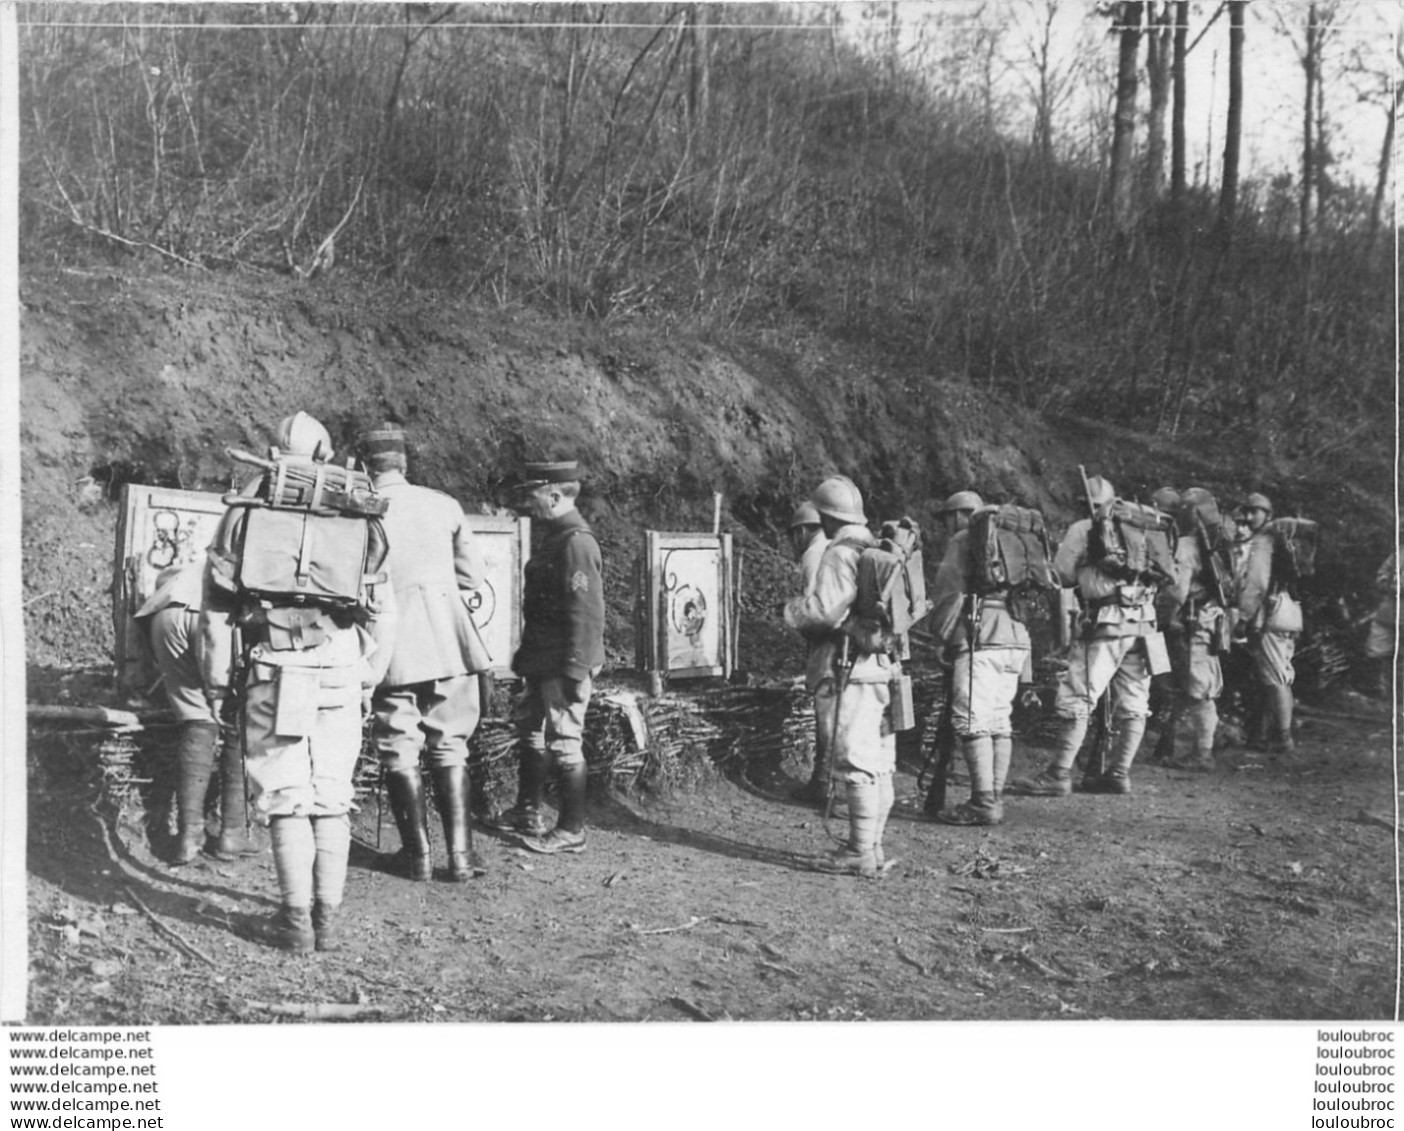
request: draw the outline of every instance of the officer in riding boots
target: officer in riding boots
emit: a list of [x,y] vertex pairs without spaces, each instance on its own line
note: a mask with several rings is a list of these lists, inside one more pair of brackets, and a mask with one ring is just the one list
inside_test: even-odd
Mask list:
[[373,733],[401,842],[401,864],[408,877],[419,882],[432,878],[432,859],[420,762],[422,753],[427,761],[444,832],[450,881],[463,882],[486,870],[470,849],[468,762],[468,742],[480,720],[478,673],[491,669],[491,660],[469,612],[484,582],[485,566],[460,504],[448,495],[407,481],[406,437],[401,426],[388,422],[361,434],[358,446],[377,493],[389,504],[383,520],[389,546],[387,564],[394,581],[399,620],[385,678],[375,692]]
[[[587,766],[583,750],[584,723],[594,681],[604,664],[604,603],[601,554],[596,538],[577,507],[583,472],[575,459],[526,463],[524,479],[518,484],[519,506],[533,519],[533,553],[525,568],[522,639],[511,666],[524,683],[513,707],[519,762],[518,794],[515,806],[488,819],[490,827],[518,834],[525,849],[543,854],[578,853],[584,851]],[[547,774],[554,763],[560,779],[561,807],[556,827],[548,829],[541,811]]]

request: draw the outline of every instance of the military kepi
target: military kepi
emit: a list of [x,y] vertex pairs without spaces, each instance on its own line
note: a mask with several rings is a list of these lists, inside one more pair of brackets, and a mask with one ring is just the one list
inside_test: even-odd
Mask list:
[[578,460],[560,460],[545,462],[527,462],[524,467],[523,476],[517,486],[517,490],[533,490],[544,485],[579,481],[582,474]]
[[406,445],[404,429],[398,424],[387,422],[361,432],[358,438],[358,444],[363,458],[389,452],[405,453]]

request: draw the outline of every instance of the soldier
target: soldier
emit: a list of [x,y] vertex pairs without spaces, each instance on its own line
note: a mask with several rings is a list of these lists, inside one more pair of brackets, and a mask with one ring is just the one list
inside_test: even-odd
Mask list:
[[[824,535],[819,513],[808,500],[798,506],[791,517],[788,534],[793,556],[800,565],[804,597],[813,593],[819,565],[829,541]],[[812,772],[809,780],[794,792],[797,800],[823,806],[827,803],[831,764],[828,736],[824,727],[816,726]],[[807,675],[805,688],[811,696],[816,690]],[[809,649],[811,653],[819,641],[809,641]]]
[[459,504],[447,494],[408,483],[405,433],[397,424],[387,423],[361,434],[359,448],[376,490],[389,504],[384,520],[399,617],[394,647],[386,674],[374,697],[374,736],[401,841],[402,864],[411,880],[430,880],[432,865],[420,757],[426,754],[445,837],[450,882],[463,882],[486,869],[472,849],[468,813],[468,741],[480,722],[478,673],[489,670],[492,664],[468,609],[483,582],[485,567]]
[[861,493],[849,479],[836,476],[821,482],[811,497],[829,542],[821,560],[812,594],[790,600],[784,610],[785,622],[812,640],[806,684],[815,688],[816,726],[829,732],[835,771],[843,775],[849,816],[849,844],[818,863],[821,871],[875,878],[884,870],[883,833],[892,806],[896,748],[888,714],[891,698],[892,663],[885,654],[855,655],[843,625],[851,618],[858,595],[858,561],[864,549],[876,543],[866,524]]
[[[1055,713],[1063,721],[1054,760],[1035,777],[1009,781],[1006,791],[1012,795],[1062,797],[1072,792],[1072,767],[1088,728],[1090,709],[1110,687],[1112,693],[1115,730],[1110,762],[1102,775],[1085,775],[1078,789],[1084,792],[1128,795],[1131,791],[1129,772],[1145,729],[1148,708],[1151,665],[1146,638],[1156,635],[1155,585],[1123,577],[1095,545],[1093,520],[1087,517],[1071,524],[1055,556],[1054,566],[1064,586],[1076,586],[1089,619],[1082,642],[1075,642],[1069,652],[1069,663],[1058,684]],[[1087,483],[1089,499],[1099,523],[1107,520],[1117,499],[1111,482],[1094,476]]]
[[998,825],[1003,819],[1002,796],[1012,754],[1012,707],[1020,679],[1030,660],[1031,639],[1023,623],[1013,615],[1007,591],[996,591],[979,596],[972,610],[970,524],[973,514],[985,504],[974,491],[959,491],[948,498],[938,510],[951,537],[934,582],[932,630],[949,662],[952,726],[959,737],[970,778],[970,796],[967,802],[936,815],[936,820],[953,825]]
[[1230,635],[1225,630],[1229,612],[1225,604],[1232,585],[1227,539],[1213,495],[1204,488],[1192,487],[1185,491],[1177,520],[1176,582],[1167,588],[1162,606],[1175,630],[1166,637],[1176,678],[1177,705],[1172,719],[1182,716],[1189,720],[1194,743],[1191,755],[1179,758],[1174,750],[1175,732],[1171,722],[1169,763],[1182,769],[1213,770],[1213,750],[1218,721],[1217,701],[1223,689],[1220,655]]
[[[536,546],[525,568],[522,639],[512,666],[524,683],[513,709],[519,759],[518,796],[514,807],[488,818],[489,826],[519,834],[522,845],[532,851],[547,854],[584,852],[585,804],[588,771],[583,751],[583,729],[593,681],[604,664],[604,604],[601,555],[596,538],[576,506],[583,476],[576,460],[526,463],[525,477],[516,490],[525,497],[522,506],[534,521]],[[548,831],[540,811],[547,774],[553,761],[560,775],[561,807],[557,825]]]
[[[213,715],[220,717],[225,699],[235,695],[241,715],[251,799],[258,818],[270,828],[282,907],[265,935],[270,944],[298,953],[338,949],[338,924],[349,855],[353,776],[361,745],[361,726],[393,645],[395,610],[393,589],[381,568],[385,546],[374,523],[366,530],[353,523],[354,549],[330,536],[326,541],[340,548],[331,559],[303,561],[299,546],[278,546],[262,540],[288,527],[254,518],[287,514],[238,501],[227,510],[209,551],[201,625],[204,684]],[[282,421],[271,453],[284,469],[301,468],[320,479],[332,449],[326,428],[308,414],[300,412]],[[277,593],[277,573],[287,562],[296,562],[301,577],[354,584],[358,595],[352,602]],[[265,476],[241,492],[250,502],[274,490]],[[246,585],[251,561],[266,582],[256,591]],[[314,539],[308,544],[315,555],[322,541]],[[242,640],[232,645],[236,627]]]
[[1249,744],[1276,753],[1289,753],[1296,749],[1292,733],[1294,667],[1292,663],[1297,638],[1303,629],[1302,606],[1275,575],[1273,567],[1274,537],[1266,527],[1272,516],[1272,503],[1265,495],[1256,492],[1250,495],[1241,508],[1249,535],[1238,579],[1237,608],[1238,626],[1245,637],[1258,704],[1258,721]]
[[1365,657],[1376,670],[1374,693],[1386,698],[1392,694],[1393,659],[1398,611],[1398,589],[1397,550],[1386,559],[1376,574],[1375,585],[1380,601],[1368,621],[1368,628],[1363,647]]
[[179,726],[177,804],[179,831],[173,865],[190,864],[206,845],[205,800],[215,767],[216,751],[220,750],[221,798],[221,832],[211,856],[224,861],[259,853],[245,833],[245,806],[243,764],[237,742],[219,743],[219,718],[210,711],[201,679],[200,615],[205,564],[204,557],[163,570],[152,595],[133,615],[138,622],[148,621],[149,637],[166,698]]
[[[1150,696],[1151,718],[1156,721],[1159,731],[1156,744],[1149,760],[1164,763],[1173,757],[1176,732],[1180,717],[1180,697],[1178,691],[1182,673],[1178,660],[1188,656],[1186,642],[1176,639],[1183,628],[1179,620],[1163,601],[1157,605],[1160,615],[1158,623],[1160,630],[1165,633],[1173,670],[1152,677]],[[1182,498],[1179,490],[1167,485],[1159,488],[1151,494],[1151,504],[1163,513],[1173,517],[1181,511]]]

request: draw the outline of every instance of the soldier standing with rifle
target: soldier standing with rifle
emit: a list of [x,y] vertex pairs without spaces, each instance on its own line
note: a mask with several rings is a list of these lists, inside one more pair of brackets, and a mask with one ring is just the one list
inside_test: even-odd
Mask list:
[[432,868],[420,758],[426,755],[445,835],[449,881],[461,883],[486,870],[472,847],[468,799],[468,742],[480,720],[479,674],[492,666],[468,607],[484,580],[485,566],[459,504],[446,494],[408,482],[405,432],[397,424],[387,423],[361,434],[358,445],[376,490],[389,504],[384,520],[399,617],[394,649],[385,676],[374,697],[374,736],[401,841],[402,864],[410,880],[430,880]]
[[[1154,603],[1157,587],[1140,577],[1128,576],[1124,560],[1115,552],[1113,531],[1108,530],[1117,501],[1112,483],[1101,477],[1085,478],[1083,482],[1090,515],[1071,524],[1057,551],[1053,565],[1064,586],[1077,588],[1089,618],[1081,640],[1070,647],[1068,667],[1060,678],[1054,712],[1063,721],[1054,759],[1035,777],[1009,781],[1006,792],[1016,796],[1062,797],[1072,793],[1072,768],[1088,729],[1090,711],[1104,692],[1112,691],[1115,729],[1109,764],[1099,772],[1085,775],[1080,787],[1085,793],[1130,794],[1130,769],[1145,729],[1152,667],[1163,667],[1163,642],[1157,631]],[[1170,571],[1174,572],[1168,544],[1164,551]]]
[[[298,953],[339,948],[339,919],[349,856],[353,774],[361,750],[362,724],[394,643],[395,596],[384,568],[384,538],[365,476],[330,464],[330,436],[318,421],[301,411],[281,422],[268,462],[230,452],[267,470],[239,494],[225,496],[229,506],[208,553],[201,626],[203,680],[212,711],[218,718],[227,702],[241,729],[252,803],[260,821],[269,825],[282,906],[265,935],[272,945]],[[359,509],[345,512],[324,505],[340,482],[339,499]]]
[[985,505],[974,491],[960,491],[948,498],[939,510],[951,538],[934,581],[932,630],[949,660],[947,674],[953,732],[958,735],[970,777],[970,799],[957,807],[935,814],[935,820],[952,825],[998,825],[1003,819],[1002,795],[1012,756],[1012,708],[1022,673],[1028,668],[1031,652],[1030,636],[1024,624],[1013,615],[1007,590],[978,594],[971,585],[972,557],[969,526],[974,513]]
[[844,629],[858,600],[858,566],[863,550],[876,544],[867,526],[861,493],[849,479],[836,475],[818,485],[811,497],[828,539],[812,594],[788,601],[783,612],[786,623],[813,639],[807,675],[815,688],[817,727],[830,731],[835,772],[844,778],[849,820],[848,845],[818,862],[820,871],[875,879],[884,869],[883,835],[894,797],[892,780],[896,762],[896,744],[888,713],[891,702],[892,663],[884,653],[858,654]]
[[[1271,501],[1260,493],[1252,493],[1241,507],[1249,534],[1241,566],[1237,596],[1237,628],[1245,634],[1253,682],[1258,698],[1266,748],[1273,753],[1290,753],[1296,748],[1292,734],[1294,663],[1295,644],[1303,628],[1302,606],[1275,567],[1275,539],[1268,525],[1273,510]],[[1250,743],[1261,748],[1262,742],[1255,737]]]
[[1168,638],[1172,664],[1176,673],[1177,697],[1175,715],[1189,718],[1193,740],[1192,754],[1180,758],[1174,750],[1173,729],[1168,763],[1178,768],[1209,771],[1214,768],[1214,743],[1218,720],[1217,701],[1224,688],[1220,656],[1228,650],[1231,634],[1228,594],[1232,585],[1229,552],[1216,501],[1208,490],[1192,486],[1183,493],[1177,521],[1176,582],[1165,590],[1167,615],[1178,630]]

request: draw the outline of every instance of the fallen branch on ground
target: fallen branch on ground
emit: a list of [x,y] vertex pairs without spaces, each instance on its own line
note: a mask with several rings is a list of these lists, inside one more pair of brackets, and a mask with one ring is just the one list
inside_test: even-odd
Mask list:
[[164,923],[135,893],[130,886],[123,885],[128,896],[161,933],[173,941],[185,951],[213,967],[218,965],[213,959],[191,943],[171,927]]

